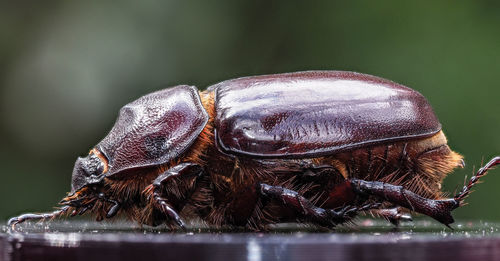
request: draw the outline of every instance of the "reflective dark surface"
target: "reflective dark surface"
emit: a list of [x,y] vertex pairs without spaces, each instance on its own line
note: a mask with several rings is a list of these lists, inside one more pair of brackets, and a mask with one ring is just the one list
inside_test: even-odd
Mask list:
[[428,220],[422,220],[404,225],[397,231],[383,221],[359,220],[356,226],[339,228],[336,232],[320,230],[305,226],[280,226],[267,233],[254,233],[238,231],[211,230],[206,228],[174,233],[162,229],[140,228],[129,223],[117,222],[112,224],[77,221],[72,221],[55,221],[48,224],[40,223],[29,223],[21,225],[15,233],[4,226],[0,239],[0,257],[6,260],[142,260],[227,260],[441,260],[445,257],[455,261],[464,260],[500,260],[500,224],[483,222],[456,222],[453,231]]
[[421,94],[400,84],[376,76],[346,71],[304,71],[288,73],[252,76],[224,81],[208,88],[215,89],[215,110],[217,114],[215,121],[216,139],[221,147],[230,154],[238,154],[262,157],[299,157],[329,155],[339,151],[379,144],[386,142],[420,138],[430,136],[441,130],[441,126],[429,103]]

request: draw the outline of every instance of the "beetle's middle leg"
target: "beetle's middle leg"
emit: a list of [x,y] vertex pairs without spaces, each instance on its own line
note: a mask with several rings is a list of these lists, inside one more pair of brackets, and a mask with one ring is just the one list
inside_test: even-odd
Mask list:
[[376,208],[381,205],[379,203],[367,204],[360,207],[352,206],[343,207],[340,210],[326,209],[314,206],[313,203],[295,191],[278,186],[273,186],[266,184],[261,184],[259,185],[261,196],[279,200],[286,206],[294,210],[299,216],[307,221],[312,222],[327,227],[335,226],[335,225],[347,222],[357,215],[358,212]]
[[496,165],[500,164],[500,157],[495,157],[483,167],[479,169],[476,173],[463,188],[459,193],[452,198],[440,199],[436,200],[423,197],[411,191],[407,190],[403,187],[377,181],[368,181],[357,179],[351,179],[350,182],[355,192],[362,195],[370,195],[375,196],[381,199],[431,217],[444,224],[447,226],[455,221],[454,220],[450,212],[463,204],[463,200],[470,194],[471,189],[479,180],[482,176],[486,175],[487,171]]

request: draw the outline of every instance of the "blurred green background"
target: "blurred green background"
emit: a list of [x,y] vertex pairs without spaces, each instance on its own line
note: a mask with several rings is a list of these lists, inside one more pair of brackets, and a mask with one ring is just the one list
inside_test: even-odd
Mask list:
[[[444,189],[453,192],[473,168],[500,152],[499,76],[500,72],[500,6],[498,1],[304,1],[298,2],[282,1],[122,1],[118,4],[101,1],[0,1],[0,135],[2,142],[0,149],[0,220],[27,211],[50,211],[70,188],[71,171],[76,157],[86,153],[111,129],[120,106],[142,95],[165,86],[180,84],[191,84],[202,88],[222,80],[241,76],[316,69],[350,70],[381,76],[414,88],[427,97],[441,121],[452,148],[465,156],[467,167],[450,175],[446,180]],[[468,199],[469,205],[454,212],[456,217],[468,219],[500,220],[499,197],[500,173],[499,169],[492,172]]]

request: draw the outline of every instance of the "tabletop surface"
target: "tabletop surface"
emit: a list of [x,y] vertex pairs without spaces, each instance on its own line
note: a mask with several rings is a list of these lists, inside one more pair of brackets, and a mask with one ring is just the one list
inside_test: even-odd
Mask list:
[[252,232],[230,229],[191,228],[188,232],[172,232],[163,227],[158,228],[140,227],[132,223],[121,221],[111,223],[80,220],[59,220],[42,223],[31,222],[21,225],[14,231],[4,226],[0,235],[0,260],[66,260],[70,259],[83,260],[137,260],[147,258],[151,260],[293,260],[441,260],[447,257],[454,261],[475,259],[480,260],[500,260],[500,224],[484,222],[457,222],[452,230],[427,219],[405,224],[396,229],[385,221],[357,220],[356,225],[344,226],[332,231],[326,230],[304,225],[286,224],[274,227],[270,232]]

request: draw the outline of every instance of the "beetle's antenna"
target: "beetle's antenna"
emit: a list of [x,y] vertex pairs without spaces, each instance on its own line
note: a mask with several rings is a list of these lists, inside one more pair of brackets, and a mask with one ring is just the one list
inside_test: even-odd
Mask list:
[[478,183],[479,179],[487,174],[488,170],[492,169],[496,165],[500,164],[500,156],[496,156],[498,157],[495,157],[491,160],[485,165],[476,172],[476,174],[471,177],[469,181],[462,189],[459,193],[454,196],[454,200],[461,206],[463,205],[463,201],[471,192],[472,187],[476,184]]

